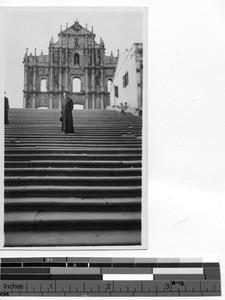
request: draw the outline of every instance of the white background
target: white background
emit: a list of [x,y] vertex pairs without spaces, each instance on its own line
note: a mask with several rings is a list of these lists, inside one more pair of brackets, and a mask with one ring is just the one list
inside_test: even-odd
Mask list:
[[[214,256],[220,259],[223,281],[225,273],[225,102],[225,2],[221,0],[176,0],[130,1],[115,1],[107,1],[107,5],[138,5],[147,6],[149,11],[148,22],[148,41],[149,49],[148,53],[147,106],[147,116],[148,128],[147,132],[148,172],[148,250],[130,251],[72,252],[54,253],[55,255],[72,256],[89,256],[170,257],[197,257]],[[89,1],[76,1],[76,5],[94,5]],[[47,253],[41,252],[38,256],[52,256],[53,252]],[[95,1],[95,5],[105,5],[106,1]],[[72,4],[68,0],[59,5]],[[0,0],[2,4],[11,2]],[[29,255],[37,255],[36,252]]]

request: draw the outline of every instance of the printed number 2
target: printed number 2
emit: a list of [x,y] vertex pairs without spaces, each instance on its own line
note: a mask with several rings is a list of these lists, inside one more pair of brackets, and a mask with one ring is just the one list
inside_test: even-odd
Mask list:
[[105,288],[110,289],[111,288],[111,284],[109,283],[107,283],[107,287]]

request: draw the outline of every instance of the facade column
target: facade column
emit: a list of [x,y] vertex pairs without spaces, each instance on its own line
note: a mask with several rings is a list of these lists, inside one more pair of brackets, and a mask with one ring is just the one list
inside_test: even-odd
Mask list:
[[28,69],[27,71],[28,67],[27,68],[28,60],[28,48],[26,48],[25,60],[24,67],[24,85],[23,100],[23,108],[26,108],[26,104],[27,94],[28,89],[27,85],[28,79]]
[[59,91],[62,91],[62,69],[60,66],[59,71]]
[[36,96],[35,98],[36,84],[36,47],[35,49],[34,59],[33,72],[33,91],[32,104],[32,108],[35,109],[35,102],[36,98],[35,100]]
[[94,48],[92,48],[92,67],[94,67]]
[[33,93],[32,102],[32,108],[35,109],[35,93]]
[[104,109],[104,99],[102,94],[101,97],[101,109]]
[[24,91],[27,91],[27,65],[25,65],[24,68]]
[[95,70],[96,69],[92,68],[92,78],[91,82],[92,88],[92,92],[95,92]]
[[88,81],[88,69],[86,66],[85,73],[85,87],[86,101],[86,109],[88,109],[88,94],[89,90]]
[[88,107],[88,97],[87,95],[85,101],[86,109],[90,109]]
[[61,34],[60,37],[60,42],[59,57],[59,66],[60,64],[59,73],[59,91],[62,91],[62,51],[61,42],[62,44],[61,38]]
[[28,93],[24,92],[23,97],[23,108],[26,108],[26,106],[27,94]]
[[95,70],[96,69],[92,68],[92,109],[94,109],[95,94]]
[[101,81],[100,79],[101,85],[101,109],[104,109],[104,71],[102,66],[101,68]]
[[85,39],[86,47],[87,49],[88,47],[88,36],[87,34]]
[[92,98],[92,109],[95,109],[95,97],[93,93]]
[[49,82],[49,91],[52,92],[53,90],[53,50],[51,44],[50,45],[50,67]]
[[48,108],[52,109],[52,101],[53,103],[52,93],[50,96],[50,107]]
[[89,90],[88,83],[88,70],[86,67],[85,72],[85,91],[87,94]]
[[101,84],[101,92],[104,92],[104,72],[102,67],[101,69],[101,82],[100,80]]
[[26,104],[27,92],[27,67],[25,64],[24,69],[24,84],[23,99],[23,108],[26,108]]
[[59,103],[58,107],[61,111],[62,103],[61,105],[62,101],[61,94],[59,94]]
[[36,66],[34,66],[33,69],[33,91],[36,91]]
[[68,91],[68,70],[69,72],[68,67],[68,48],[66,48],[66,75],[65,82],[66,86],[65,90]]
[[33,90],[36,91],[36,71],[37,73],[36,66],[36,47],[35,49],[34,62],[34,66],[33,81]]

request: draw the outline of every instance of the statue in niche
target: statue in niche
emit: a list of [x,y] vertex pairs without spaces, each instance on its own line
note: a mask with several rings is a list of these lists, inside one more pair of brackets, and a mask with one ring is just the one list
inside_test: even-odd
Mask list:
[[100,63],[100,59],[99,52],[100,51],[96,50],[95,55],[95,64],[99,65]]
[[33,55],[31,53],[28,58],[29,63],[30,62],[33,62]]
[[98,58],[100,64],[101,58],[101,50],[98,50]]
[[93,52],[89,51],[89,63],[92,64],[92,53]]
[[58,73],[57,69],[54,69],[53,74],[54,81],[54,85],[58,85]]
[[80,54],[76,53],[74,55],[74,65],[79,65],[80,64],[80,60],[79,55]]
[[54,62],[58,62],[59,57],[58,52],[59,51],[55,51],[54,54]]
[[73,53],[69,52],[68,56],[68,60],[71,64],[72,60],[72,54]]
[[101,75],[99,71],[98,71],[95,77],[95,84],[96,86],[100,86],[100,79]]
[[29,68],[28,71],[28,80],[29,84],[32,84],[33,82],[33,68]]
[[63,51],[63,64],[66,64],[66,51]]
[[78,47],[78,39],[76,37],[75,42],[75,47]]

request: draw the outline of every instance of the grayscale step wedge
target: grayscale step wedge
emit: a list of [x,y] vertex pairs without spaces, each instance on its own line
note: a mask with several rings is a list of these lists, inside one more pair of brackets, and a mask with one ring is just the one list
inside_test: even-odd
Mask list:
[[5,127],[5,246],[12,247],[49,246],[80,246],[141,245],[142,161],[142,119],[131,115],[123,116],[116,111],[98,110],[77,110],[73,111],[74,126],[75,130],[74,134],[62,134],[59,120],[60,110],[10,109],[9,116],[10,124]]

